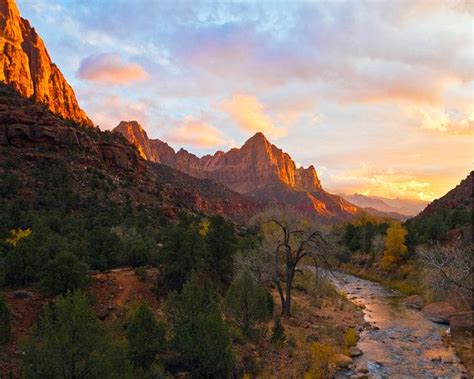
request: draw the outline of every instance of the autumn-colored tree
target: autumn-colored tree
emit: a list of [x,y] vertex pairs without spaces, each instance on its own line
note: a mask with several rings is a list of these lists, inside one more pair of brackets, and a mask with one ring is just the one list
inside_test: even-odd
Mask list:
[[10,230],[10,237],[6,238],[5,242],[12,245],[12,246],[16,247],[18,243],[21,239],[25,238],[31,235],[32,231],[30,228],[25,229],[17,228],[19,229],[14,229]]
[[407,230],[399,223],[393,223],[387,230],[384,253],[383,257],[380,262],[381,268],[387,271],[393,270],[396,266],[402,262],[406,255],[408,250],[405,244],[405,239],[407,234]]

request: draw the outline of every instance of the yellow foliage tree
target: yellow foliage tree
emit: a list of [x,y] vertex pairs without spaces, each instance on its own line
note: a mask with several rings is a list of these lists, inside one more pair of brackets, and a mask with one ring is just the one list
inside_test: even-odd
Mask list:
[[33,231],[29,228],[25,229],[17,228],[19,229],[14,229],[10,230],[10,237],[6,238],[5,242],[10,244],[16,247],[19,241],[24,238],[28,237],[32,232]]
[[405,243],[405,239],[407,234],[407,230],[399,223],[393,223],[387,230],[385,241],[384,255],[380,262],[381,268],[387,271],[391,270],[402,261],[405,257],[408,249]]
[[334,357],[337,352],[336,346],[330,344],[316,343],[312,344],[310,348],[311,354],[311,358],[310,367],[309,371],[305,373],[304,378],[307,379],[322,379],[329,378],[333,377],[334,365]]

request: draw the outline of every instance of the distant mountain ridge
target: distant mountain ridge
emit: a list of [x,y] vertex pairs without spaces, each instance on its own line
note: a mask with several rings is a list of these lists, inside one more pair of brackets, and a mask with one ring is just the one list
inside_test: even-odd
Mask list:
[[297,168],[290,155],[269,142],[262,133],[257,133],[249,139],[239,148],[234,148],[226,152],[219,151],[212,155],[206,155],[200,158],[182,148],[177,152],[166,143],[158,139],[149,139],[144,129],[135,121],[123,121],[113,130],[123,135],[136,146],[142,156],[149,160],[165,164],[195,177],[203,179],[212,179],[225,185],[236,192],[250,196],[262,202],[269,203],[283,203],[294,207],[307,214],[323,219],[348,220],[361,209],[339,196],[328,193],[323,189],[314,166]]
[[400,215],[402,219],[414,216],[422,211],[427,206],[428,202],[422,200],[408,199],[399,199],[401,198],[392,199],[376,196],[369,196],[356,193],[351,195],[340,194],[343,197],[352,203],[363,208],[372,208],[378,211],[384,212],[389,214]]
[[93,126],[92,122],[87,116],[85,112],[80,108],[72,88],[67,82],[58,67],[52,62],[42,39],[26,19],[21,18],[14,0],[0,0],[0,81],[11,86],[20,94],[25,97],[31,97],[36,101],[45,105],[54,113],[66,119],[71,119],[79,123]]

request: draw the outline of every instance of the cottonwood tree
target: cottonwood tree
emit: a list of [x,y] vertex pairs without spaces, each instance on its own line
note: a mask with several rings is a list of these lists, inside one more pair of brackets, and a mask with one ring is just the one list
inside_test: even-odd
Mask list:
[[257,254],[248,261],[248,265],[255,272],[257,277],[262,281],[272,282],[278,290],[282,308],[282,315],[291,316],[291,307],[293,283],[296,273],[300,271],[297,266],[307,257],[310,263],[328,266],[328,261],[325,250],[330,246],[322,232],[316,228],[308,221],[291,212],[282,209],[262,216],[260,222],[264,238]]

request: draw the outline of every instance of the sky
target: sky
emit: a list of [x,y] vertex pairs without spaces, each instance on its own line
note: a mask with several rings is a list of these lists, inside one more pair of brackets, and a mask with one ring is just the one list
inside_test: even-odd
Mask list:
[[474,2],[457,0],[339,1],[258,1],[254,2],[139,0],[16,0],[22,16],[30,20],[44,40],[51,56],[75,91],[81,106],[101,129],[112,129],[122,120],[136,120],[147,130],[149,137],[163,139],[176,148],[184,147],[198,156],[239,146],[257,131],[263,132],[270,141],[290,154],[299,166],[314,164],[325,189],[337,193],[358,193],[388,197],[430,200],[441,196],[467,176],[474,164]]

